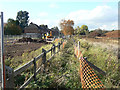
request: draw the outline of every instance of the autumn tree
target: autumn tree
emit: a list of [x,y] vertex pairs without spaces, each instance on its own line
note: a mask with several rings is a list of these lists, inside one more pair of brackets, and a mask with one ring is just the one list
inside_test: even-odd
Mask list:
[[70,35],[74,34],[74,28],[73,30],[74,22],[73,20],[63,20],[65,19],[61,20],[60,25],[61,28],[64,35]]
[[20,26],[19,25],[19,21],[17,20],[11,19],[9,18],[6,25],[5,24],[4,31],[5,35],[20,35],[22,32],[22,30]]

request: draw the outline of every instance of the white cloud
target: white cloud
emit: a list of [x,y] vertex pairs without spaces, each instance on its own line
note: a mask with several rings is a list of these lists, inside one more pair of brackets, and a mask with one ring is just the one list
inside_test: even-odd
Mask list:
[[[109,6],[97,6],[97,7],[91,10],[80,10],[73,12],[69,13],[69,14],[66,18],[66,19],[70,19],[74,20],[75,24],[78,25],[85,24],[90,25],[90,28],[91,26],[90,30],[91,28],[101,27],[103,29],[110,29],[114,28],[117,29],[117,25],[119,24],[116,23],[118,19],[118,12],[117,8],[116,10],[112,8]],[[92,26],[91,25],[94,25],[94,27]]]
[[55,20],[45,19],[33,19],[29,21],[32,22],[38,25],[45,24],[43,25],[48,25],[49,28],[51,28],[55,26],[58,26],[59,20]]
[[38,16],[43,17],[48,16],[48,13],[46,12],[40,12]]
[[48,6],[51,8],[58,8],[58,5],[56,3],[52,3]]

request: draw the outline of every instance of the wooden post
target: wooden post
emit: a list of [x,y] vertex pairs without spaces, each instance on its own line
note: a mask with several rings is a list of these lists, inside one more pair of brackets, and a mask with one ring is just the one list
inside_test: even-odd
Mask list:
[[36,59],[35,57],[33,61],[34,67],[34,81],[36,81]]
[[6,88],[15,88],[14,81],[14,73],[13,69],[7,66],[5,66],[6,72]]
[[60,51],[60,43],[58,43],[58,48]]
[[55,45],[53,43],[53,52],[55,55]]
[[44,53],[43,57],[42,58],[42,62],[44,66],[43,69],[44,67],[43,72],[44,73],[45,73],[45,69],[46,65],[45,66],[46,58],[46,50],[44,49],[42,49],[42,53]]
[[80,50],[80,41],[78,41],[78,50]]
[[61,46],[63,42],[62,41],[61,39]]
[[80,41],[78,41],[78,56],[77,56],[79,59],[80,49]]
[[51,57],[52,55],[53,47],[51,47]]

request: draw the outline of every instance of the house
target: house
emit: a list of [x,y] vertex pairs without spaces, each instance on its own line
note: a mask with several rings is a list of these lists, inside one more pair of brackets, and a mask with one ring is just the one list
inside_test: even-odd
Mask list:
[[24,33],[27,35],[35,35],[39,34],[40,30],[39,32],[39,26],[33,23],[30,23],[29,26],[24,29]]
[[27,26],[24,30],[25,35],[29,35],[27,36],[31,35],[30,36],[34,35],[40,38],[42,38],[42,35],[43,37],[46,33],[46,35],[50,34],[50,31],[52,31],[52,35],[55,36],[59,36],[59,30],[53,29],[49,29],[47,25],[39,25],[38,27],[38,25],[31,22],[28,27]]

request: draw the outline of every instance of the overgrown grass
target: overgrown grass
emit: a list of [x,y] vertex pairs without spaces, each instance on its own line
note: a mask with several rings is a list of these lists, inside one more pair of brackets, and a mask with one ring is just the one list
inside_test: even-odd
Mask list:
[[89,41],[86,41],[81,39],[77,39],[75,40],[79,40],[81,44],[81,49],[80,49],[84,57],[87,57],[88,61],[89,61],[101,69],[106,72],[106,76],[104,76],[104,77],[100,75],[100,74],[96,72],[99,77],[103,83],[106,87],[107,88],[116,88],[120,87],[120,62],[119,64],[117,55],[115,55],[112,51],[97,45],[90,44]]
[[[26,52],[21,55],[23,56],[17,56],[11,59],[10,57],[7,61],[6,59],[6,65],[10,66],[11,68],[16,69],[22,66],[31,60],[35,57],[41,54],[42,53],[42,49],[45,49],[46,51],[50,49],[51,49],[52,45],[53,44],[47,44],[49,45],[45,45],[38,49],[29,53]],[[22,73],[20,74],[22,75],[17,75],[15,78],[15,87],[18,87],[22,85],[33,73],[33,66],[32,64],[29,68]],[[41,65],[42,59],[41,59],[37,61],[37,70]],[[48,53],[47,53],[46,57],[47,59],[50,58],[51,54],[51,52],[50,52]],[[57,41],[55,42],[57,43],[61,41],[59,40]],[[56,52],[58,49],[59,48],[56,48]]]
[[73,41],[68,41],[65,46],[64,49],[63,49],[57,54],[56,55],[48,64],[47,62],[46,73],[41,73],[37,76],[38,80],[36,82],[34,81],[27,86],[30,88],[64,88],[71,89],[75,88],[80,89],[81,87],[80,79],[79,75],[78,71],[79,73],[79,62],[74,56],[74,51],[72,43],[71,42]]

